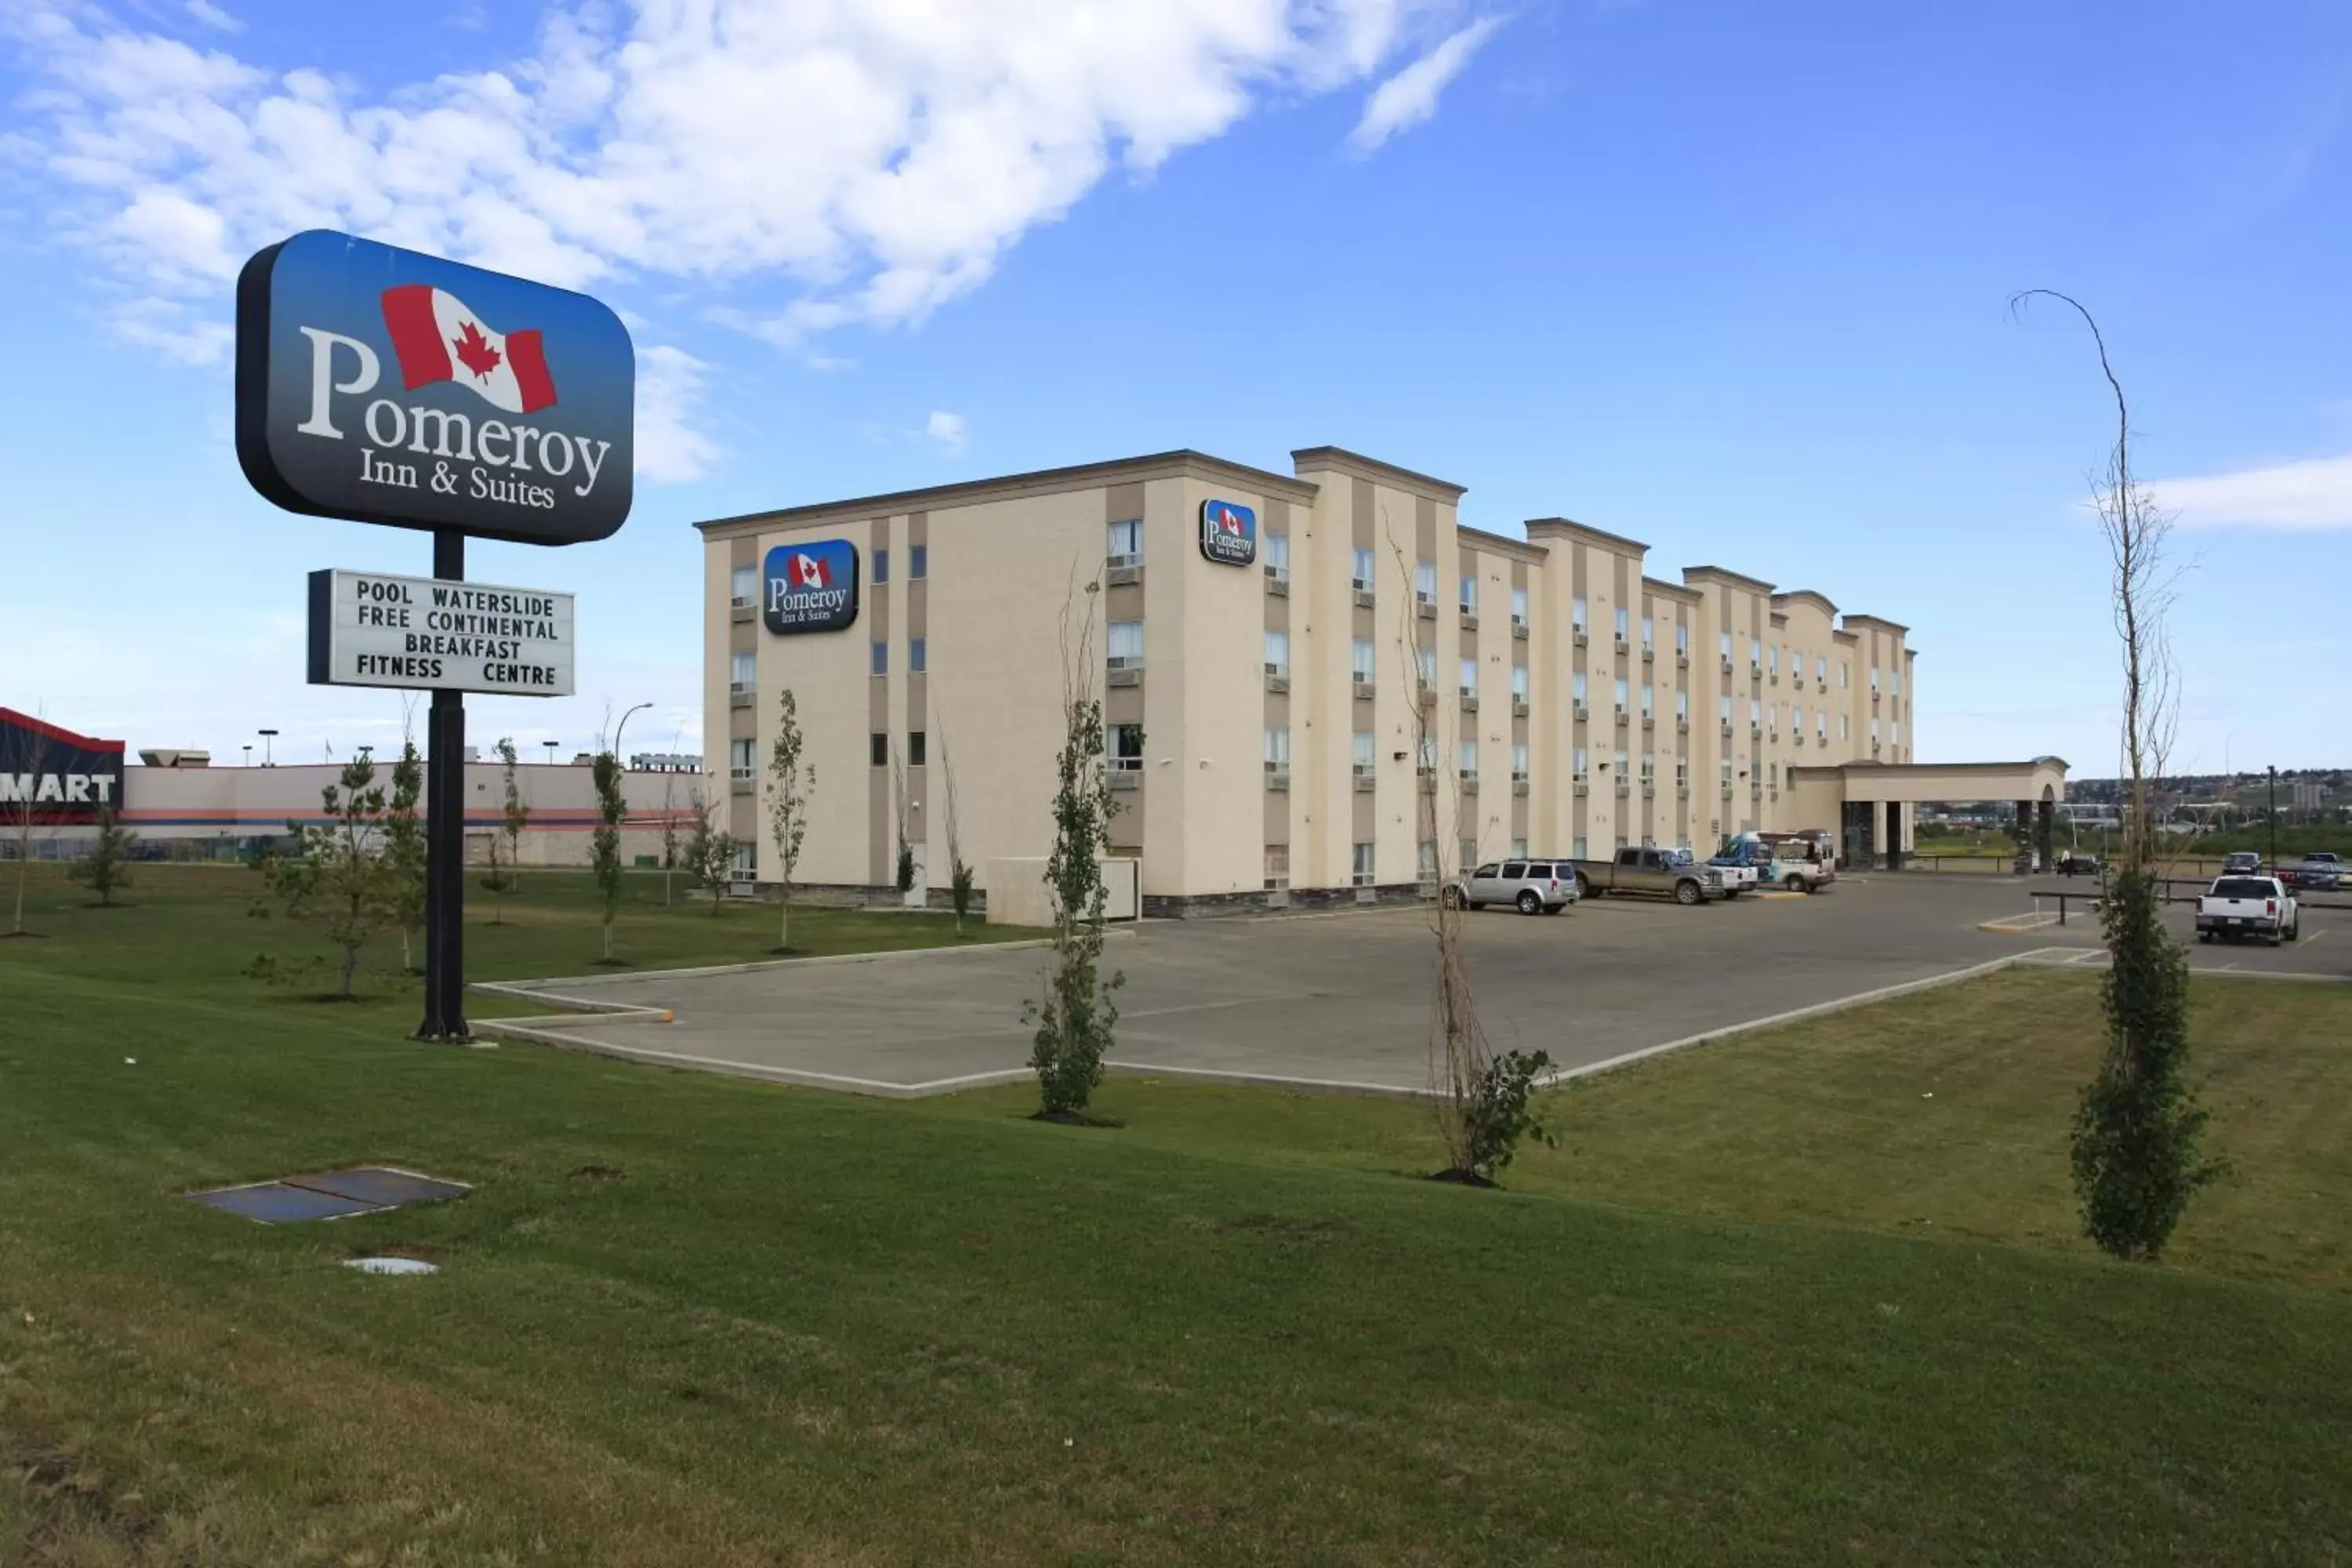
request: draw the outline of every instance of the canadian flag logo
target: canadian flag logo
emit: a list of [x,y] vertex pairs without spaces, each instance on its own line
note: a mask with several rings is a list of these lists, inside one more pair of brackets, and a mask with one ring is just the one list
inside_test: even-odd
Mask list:
[[829,586],[831,583],[831,574],[827,565],[821,558],[809,554],[796,552],[793,559],[793,574],[798,585],[804,589],[815,589]]
[[1214,520],[1220,531],[1227,534],[1238,536],[1243,532],[1242,522],[1237,513],[1229,507],[1219,507]]
[[536,328],[502,334],[488,328],[463,301],[448,292],[422,283],[387,289],[382,295],[383,311],[407,391],[444,381],[465,385],[496,407],[511,414],[528,415],[557,404],[556,391],[545,362],[541,332]]

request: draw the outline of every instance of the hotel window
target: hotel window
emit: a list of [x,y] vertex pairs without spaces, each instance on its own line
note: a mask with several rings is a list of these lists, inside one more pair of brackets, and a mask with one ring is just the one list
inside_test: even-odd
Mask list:
[[730,779],[737,781],[748,781],[755,777],[754,741],[750,738],[735,738],[730,742]]
[[1477,606],[1476,578],[1473,575],[1465,575],[1461,579],[1459,604],[1461,613],[1466,616],[1475,615]]
[[1768,647],[1766,652],[1769,672],[1776,680],[1780,670],[1780,654],[1777,647]]
[[1140,518],[1111,521],[1107,526],[1107,564],[1112,568],[1139,566],[1142,563],[1143,525]]
[[1731,723],[1733,717],[1733,700],[1727,695],[1719,699],[1720,709],[1719,717],[1720,722],[1727,728]]
[[1805,726],[1805,710],[1801,703],[1794,708],[1791,729],[1793,734],[1801,735]]
[[1827,710],[1822,710],[1816,712],[1817,736],[1820,742],[1826,744],[1828,738],[1828,728],[1829,715]]
[[1618,678],[1614,683],[1614,710],[1617,715],[1623,716],[1628,712],[1629,683],[1626,678]]
[[1733,639],[1731,632],[1723,632],[1720,637],[1720,656],[1726,667],[1729,668],[1733,656]]
[[1416,859],[1419,877],[1425,882],[1434,879],[1438,869],[1436,843],[1430,839],[1422,839],[1417,842],[1417,853]]
[[1513,626],[1524,626],[1528,625],[1528,591],[1522,587],[1514,587],[1511,591],[1511,616]]
[[870,551],[872,583],[877,585],[888,583],[889,552],[886,547],[877,547]]
[[1571,673],[1571,699],[1574,705],[1580,708],[1586,705],[1588,694],[1588,678],[1585,671],[1578,670]]
[[1478,687],[1478,661],[1474,658],[1465,658],[1460,660],[1459,676],[1460,694],[1466,698],[1476,698]]
[[1369,684],[1373,682],[1375,676],[1375,658],[1372,641],[1366,638],[1354,638],[1351,647],[1351,669],[1353,681],[1358,684]]
[[1761,728],[1761,706],[1760,700],[1751,698],[1749,706],[1750,724],[1751,729]]
[[1899,670],[1890,669],[1888,673],[1889,695],[1899,698],[1901,694],[1901,678]]
[[1525,783],[1528,777],[1528,749],[1524,743],[1515,743],[1512,748],[1511,758],[1512,775],[1515,782]]
[[1272,891],[1287,889],[1289,880],[1288,845],[1266,845],[1264,849],[1264,890]]
[[1827,664],[1825,657],[1817,656],[1815,659],[1815,671],[1817,680],[1825,686],[1827,679]]
[[1850,661],[1842,660],[1839,667],[1839,686],[1841,689],[1846,689],[1850,688]]
[[[869,765],[877,767],[888,766],[888,737],[887,732],[877,731],[869,733]],[[750,742],[740,742],[748,748]],[[748,770],[744,776],[749,776]]]
[[1642,650],[1645,655],[1654,651],[1654,621],[1653,617],[1645,616],[1642,622]]
[[1578,595],[1571,600],[1571,630],[1580,634],[1588,631],[1588,607],[1586,598]]
[[1654,710],[1654,689],[1653,685],[1645,682],[1640,689],[1641,715],[1645,721],[1653,719]]
[[1140,620],[1109,622],[1107,630],[1107,648],[1108,668],[1114,669],[1142,668],[1144,661],[1144,626]]
[[908,552],[908,581],[927,580],[927,544],[912,544]]
[[757,570],[755,566],[744,565],[732,568],[730,574],[730,601],[733,606],[747,607],[755,604],[757,590]]
[[1525,705],[1528,699],[1529,680],[1528,667],[1515,664],[1512,668],[1511,681],[1512,697],[1515,703]]
[[908,766],[919,767],[927,765],[927,731],[910,731],[908,737]]
[[1688,714],[1688,694],[1686,690],[1678,689],[1675,694],[1675,715],[1678,722],[1687,723]]
[[1369,888],[1374,886],[1374,845],[1368,842],[1358,842],[1352,846],[1351,870],[1351,884],[1359,888]]
[[1678,756],[1675,761],[1675,783],[1678,788],[1686,787],[1688,776],[1688,760]]
[[1687,625],[1678,622],[1675,627],[1675,647],[1678,656],[1687,656],[1689,640]]
[[870,642],[870,674],[877,677],[887,675],[888,668],[887,642],[880,640]]
[[1587,858],[1588,848],[1588,839],[1583,837],[1576,837],[1572,843],[1572,858],[1580,859]]
[[1777,791],[1780,786],[1780,777],[1779,763],[1774,762],[1768,764],[1768,783],[1770,789]]
[[1880,721],[1874,717],[1871,720],[1870,730],[1870,741],[1874,749],[1880,744]]
[[1270,677],[1286,679],[1290,672],[1288,635],[1286,630],[1268,628],[1264,633],[1264,657],[1265,673]]
[[1616,642],[1621,646],[1628,642],[1629,622],[1629,613],[1627,607],[1620,606],[1614,610],[1614,634]]
[[1433,649],[1423,648],[1417,650],[1416,663],[1419,684],[1423,688],[1433,689],[1434,683],[1435,657]]
[[1458,850],[1459,854],[1458,868],[1465,873],[1477,864],[1477,845],[1475,839],[1465,838],[1459,841]]
[[1263,752],[1265,772],[1269,774],[1287,774],[1290,760],[1289,731],[1286,726],[1268,726],[1263,731]]
[[1352,586],[1358,593],[1371,593],[1374,589],[1374,559],[1372,551],[1368,548],[1358,548],[1353,551]]
[[1418,752],[1418,769],[1423,774],[1433,774],[1436,769],[1438,745],[1435,737],[1423,735],[1419,741]]
[[1478,745],[1475,740],[1465,740],[1458,743],[1458,775],[1465,780],[1475,780],[1478,773]]
[[1139,773],[1143,766],[1145,736],[1141,723],[1115,723],[1108,727],[1108,767],[1115,772]]
[[1510,858],[1525,858],[1528,854],[1527,838],[1522,837],[1511,839],[1508,855]]
[[1264,538],[1265,556],[1264,565],[1265,577],[1273,581],[1286,583],[1288,579],[1288,561],[1287,534],[1269,533]]
[[732,653],[730,662],[730,686],[735,691],[748,691],[753,689],[756,679],[755,654],[748,650]]
[[1415,570],[1415,598],[1418,605],[1433,605],[1435,600],[1436,570],[1434,562],[1422,561],[1417,563]]
[[1351,762],[1353,773],[1359,777],[1372,777],[1376,771],[1376,743],[1374,732],[1368,731],[1354,731],[1351,737]]
[[1630,778],[1629,755],[1627,750],[1620,749],[1615,753],[1615,776],[1619,783],[1622,784]]
[[910,637],[908,644],[908,673],[925,673],[927,669],[927,637]]
[[1588,775],[1589,752],[1587,748],[1580,746],[1573,749],[1571,775],[1573,783],[1584,783]]
[[1654,780],[1655,774],[1654,752],[1643,752],[1641,760],[1641,778],[1645,784]]
[[754,877],[756,870],[756,841],[740,841],[736,846],[731,871],[734,880],[749,880]]
[[1870,668],[1869,675],[1870,689],[1874,695],[1878,694],[1880,688],[1880,671],[1878,667],[1874,665]]

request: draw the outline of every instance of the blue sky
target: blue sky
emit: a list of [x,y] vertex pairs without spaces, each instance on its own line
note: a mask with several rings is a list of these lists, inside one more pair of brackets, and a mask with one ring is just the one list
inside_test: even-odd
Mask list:
[[698,746],[698,518],[1188,445],[1281,470],[1294,447],[1334,442],[1466,484],[1465,521],[1501,531],[1557,513],[1652,542],[1654,575],[1711,561],[1908,624],[1920,648],[1918,754],[1927,762],[2057,752],[2088,774],[2112,771],[2116,685],[2102,546],[2081,504],[2110,426],[2082,328],[2053,310],[2008,317],[2013,289],[2063,288],[2097,310],[2137,411],[2142,470],[2181,515],[2173,637],[2183,685],[2179,766],[2352,764],[2338,714],[2352,539],[2352,8],[2329,3],[1890,5],[1382,0],[715,0],[658,6],[20,0],[0,17],[0,257],[12,284],[11,376],[0,392],[0,701],[137,745],[203,745],[229,760],[267,724],[287,757],[397,736],[400,697],[302,684],[301,579],[316,566],[425,571],[423,535],[280,514],[246,489],[230,447],[229,279],[248,251],[300,226],[331,226],[588,289],[625,312],[641,352],[641,473],[633,521],[613,542],[562,552],[477,544],[473,576],[579,593],[581,696],[555,702],[473,700],[471,733],[585,747],[609,711],[649,700],[630,744]]

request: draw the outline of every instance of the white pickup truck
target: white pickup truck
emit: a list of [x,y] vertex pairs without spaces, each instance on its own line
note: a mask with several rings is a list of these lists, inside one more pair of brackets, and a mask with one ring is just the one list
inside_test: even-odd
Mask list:
[[2299,904],[2276,878],[2266,876],[2224,876],[2217,879],[2199,902],[2194,923],[2200,942],[2262,938],[2273,946],[2299,938]]

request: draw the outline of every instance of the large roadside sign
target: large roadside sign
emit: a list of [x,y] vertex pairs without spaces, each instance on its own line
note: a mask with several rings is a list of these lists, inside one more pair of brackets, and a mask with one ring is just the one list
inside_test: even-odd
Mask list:
[[567,593],[335,569],[310,574],[309,679],[313,684],[456,690],[522,696],[570,696],[574,690],[573,596]]
[[314,229],[266,248],[248,260],[237,282],[236,449],[249,482],[274,503],[298,512],[532,543],[566,544],[605,539],[624,523],[633,500],[634,352],[626,329],[608,307],[582,294],[333,232]]

